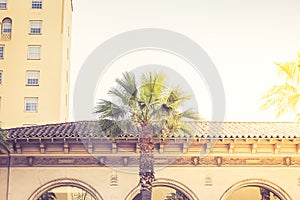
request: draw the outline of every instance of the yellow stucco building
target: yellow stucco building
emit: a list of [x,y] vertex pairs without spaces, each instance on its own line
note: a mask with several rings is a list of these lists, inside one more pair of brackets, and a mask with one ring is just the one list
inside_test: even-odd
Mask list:
[[72,0],[0,0],[0,17],[1,27],[0,50],[0,118],[2,128],[43,124],[48,123],[64,122],[68,120],[69,90],[70,58],[71,30],[72,6]]

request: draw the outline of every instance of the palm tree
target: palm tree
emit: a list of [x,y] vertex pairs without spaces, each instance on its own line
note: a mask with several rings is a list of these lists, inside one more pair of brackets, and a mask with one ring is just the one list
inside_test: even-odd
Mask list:
[[280,117],[282,114],[291,112],[296,114],[296,121],[300,121],[300,53],[298,53],[298,60],[284,63],[275,63],[279,68],[280,75],[284,78],[284,82],[280,85],[276,85],[269,89],[263,97],[262,99],[265,101],[261,109],[268,109],[274,106],[277,112],[277,117]]
[[188,119],[199,120],[197,114],[190,110],[181,111],[180,109],[184,101],[191,97],[182,94],[178,88],[170,88],[166,87],[166,75],[154,73],[153,72],[142,75],[140,88],[139,88],[134,74],[129,72],[125,72],[122,79],[116,79],[117,86],[113,88],[107,93],[113,97],[114,102],[106,100],[100,100],[96,108],[100,125],[103,131],[111,136],[117,136],[124,133],[130,133],[140,137],[139,142],[140,152],[139,169],[141,192],[142,200],[151,200],[152,184],[154,180],[154,143],[153,136],[180,136],[180,134],[190,134],[191,130],[188,125],[183,120]]
[[3,146],[7,151],[8,147],[8,143],[4,132],[0,127],[0,145]]

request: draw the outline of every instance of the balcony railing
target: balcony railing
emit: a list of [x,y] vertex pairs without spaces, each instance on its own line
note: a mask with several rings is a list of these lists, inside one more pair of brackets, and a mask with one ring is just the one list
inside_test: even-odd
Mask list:
[[1,40],[11,40],[11,33],[2,33],[1,36]]

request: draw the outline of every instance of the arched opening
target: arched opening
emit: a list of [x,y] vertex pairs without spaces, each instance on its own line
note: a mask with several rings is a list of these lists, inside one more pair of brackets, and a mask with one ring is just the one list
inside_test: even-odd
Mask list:
[[47,191],[42,194],[38,197],[38,200],[72,200],[76,199],[85,200],[95,200],[92,195],[85,190],[81,188],[72,186],[61,186],[54,188]]
[[[174,180],[168,179],[158,179],[153,183],[152,194],[152,199],[154,200],[159,199],[163,199],[170,200],[175,198],[185,200],[198,200],[198,199],[194,193],[186,186]],[[126,196],[125,200],[139,200],[141,199],[140,194],[140,187],[136,187]]]
[[237,183],[227,189],[220,199],[221,200],[237,200],[241,199],[246,200],[292,200],[289,196],[283,189],[271,182],[259,179],[249,179]]
[[74,199],[91,200],[103,200],[103,199],[97,191],[89,185],[81,181],[74,179],[56,179],[45,184],[39,188],[30,196],[28,200],[70,200]]
[[1,39],[11,39],[12,27],[12,20],[9,18],[4,18],[2,21],[1,37]]

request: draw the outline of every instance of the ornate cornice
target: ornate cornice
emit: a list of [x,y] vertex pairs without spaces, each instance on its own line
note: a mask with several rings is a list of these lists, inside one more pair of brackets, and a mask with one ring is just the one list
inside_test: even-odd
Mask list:
[[[217,156],[226,154],[231,155],[246,155],[244,154],[259,155],[265,154],[272,155],[300,155],[300,139],[156,139],[154,142],[154,152],[161,154],[175,154],[179,155],[183,154],[196,155],[206,155],[209,153]],[[18,140],[10,143],[9,148],[10,154],[66,154],[121,154],[125,155],[129,153],[132,154],[138,154],[140,150],[138,139],[120,139],[108,140],[93,139],[87,140],[65,139],[45,140]]]
[[[300,157],[281,156],[271,157],[251,157],[247,156],[243,157],[217,156],[208,156],[204,157],[186,156],[177,157],[164,156],[155,157],[155,167],[166,166],[170,166],[177,167],[175,166],[186,167],[271,167],[300,167]],[[68,167],[72,166],[77,167],[107,167],[105,166],[114,167],[137,167],[139,164],[139,157],[110,156],[105,156],[103,161],[101,161],[101,157],[95,157],[91,156],[87,157],[81,156],[71,156],[67,157],[57,156],[13,156],[11,159],[11,167]],[[8,158],[0,158],[0,163],[2,167],[8,164]],[[124,159],[128,159],[125,164]]]

